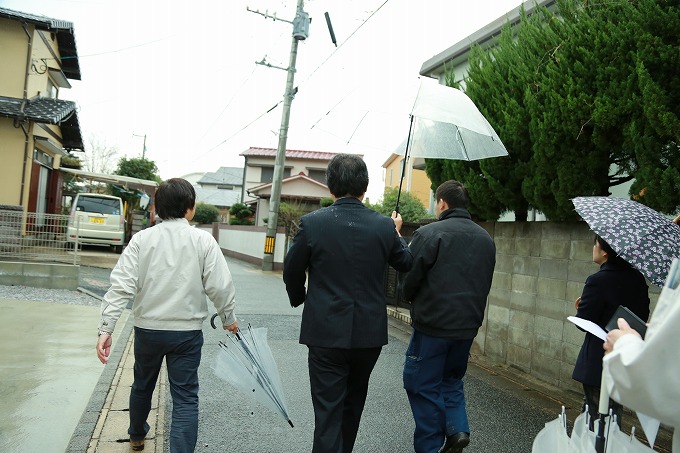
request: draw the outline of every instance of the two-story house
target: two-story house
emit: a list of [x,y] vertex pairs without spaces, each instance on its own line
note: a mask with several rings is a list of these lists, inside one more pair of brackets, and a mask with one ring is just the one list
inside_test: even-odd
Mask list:
[[0,127],[0,154],[2,161],[0,168],[0,204],[21,206],[24,212],[49,213],[61,213],[63,177],[59,170],[61,158],[68,155],[68,151],[83,151],[83,142],[75,102],[59,99],[59,90],[71,87],[69,80],[80,80],[81,76],[73,26],[71,22],[0,8]]
[[[392,153],[383,164],[384,172],[384,188],[398,188],[402,183],[402,192],[408,192],[418,199],[422,204],[430,213],[434,213],[434,206],[435,204],[434,195],[431,189],[431,182],[425,171],[424,158],[409,158],[405,170],[403,166],[404,154]],[[405,171],[403,182],[401,181],[402,173]]]
[[229,210],[233,205],[241,202],[244,174],[244,168],[236,167],[221,167],[215,172],[207,172],[197,181],[195,186],[197,201],[213,205],[219,209],[223,221],[229,221]]
[[[329,152],[294,150],[287,150],[281,189],[281,202],[290,202],[300,203],[304,210],[310,212],[320,207],[320,200],[330,196],[325,179],[326,170],[329,162],[336,154]],[[255,207],[256,213],[256,225],[263,226],[269,215],[269,201],[271,193],[275,161],[277,150],[272,148],[250,148],[240,154],[245,157],[245,164],[242,199],[244,203]]]

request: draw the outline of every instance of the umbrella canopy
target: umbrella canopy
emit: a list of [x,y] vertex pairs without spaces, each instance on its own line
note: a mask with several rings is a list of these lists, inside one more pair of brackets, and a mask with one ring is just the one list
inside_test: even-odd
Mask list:
[[[544,428],[537,434],[532,447],[532,453],[556,452],[573,453],[594,453],[598,451],[595,446],[596,433],[588,429],[588,410],[581,413],[575,420],[571,435],[567,435],[566,422],[566,415],[563,408],[562,414],[556,419],[546,423]],[[603,422],[595,420],[596,429],[602,424],[603,429],[607,434],[606,442],[602,446],[602,453],[641,453],[654,452],[652,448],[647,447],[635,438],[635,427],[630,435],[623,433],[611,418]]]
[[572,201],[578,213],[594,232],[605,240],[621,257],[642,272],[653,284],[662,287],[673,258],[680,257],[680,227],[665,216],[650,208],[633,200],[607,197],[575,197]]
[[413,122],[410,137],[403,152],[413,157],[464,160],[469,161],[492,157],[507,156],[508,152],[495,131],[470,98],[460,90],[439,84],[430,79],[423,79],[421,83],[411,114]]
[[570,439],[566,431],[567,421],[564,405],[561,414],[556,419],[546,423],[544,428],[539,432],[534,440],[532,447],[532,453],[554,452],[557,453],[570,453]]
[[236,338],[229,336],[230,342],[219,342],[220,346],[213,369],[216,375],[251,397],[266,407],[278,413],[293,427],[293,423],[290,419],[277,366],[267,342],[267,328],[252,329],[250,324],[245,332],[239,330]]
[[443,159],[464,160],[470,161],[493,157],[508,156],[507,150],[494,130],[469,97],[460,90],[440,84],[431,79],[422,79],[411,114],[411,122],[406,143],[396,151],[405,155],[396,207],[397,212],[408,157],[417,157]]

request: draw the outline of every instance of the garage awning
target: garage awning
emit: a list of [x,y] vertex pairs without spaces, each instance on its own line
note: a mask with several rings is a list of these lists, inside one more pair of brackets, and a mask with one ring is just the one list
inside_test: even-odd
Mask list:
[[89,172],[83,170],[60,167],[61,172],[72,174],[82,178],[111,184],[115,184],[127,188],[134,189],[145,192],[149,196],[153,197],[155,191],[159,184],[155,181],[136,178],[127,176],[103,174],[99,173]]

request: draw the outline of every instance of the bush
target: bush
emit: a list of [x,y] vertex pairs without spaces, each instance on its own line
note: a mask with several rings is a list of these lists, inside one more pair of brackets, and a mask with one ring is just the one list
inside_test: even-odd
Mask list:
[[230,207],[229,213],[231,217],[230,216],[229,225],[251,225],[255,223],[251,219],[252,213],[248,206],[243,203],[237,203]]
[[199,201],[196,205],[196,209],[193,221],[199,224],[210,224],[217,221],[220,217],[220,213],[217,207]]
[[327,207],[333,204],[334,202],[332,197],[327,197],[320,200],[320,204],[322,208]]
[[[423,219],[432,217],[424,207],[418,198],[406,191],[402,191],[400,196],[399,207],[399,211],[404,222],[418,222]],[[386,216],[390,216],[394,210],[398,194],[398,188],[386,188],[382,200],[375,204],[365,203],[366,206]]]

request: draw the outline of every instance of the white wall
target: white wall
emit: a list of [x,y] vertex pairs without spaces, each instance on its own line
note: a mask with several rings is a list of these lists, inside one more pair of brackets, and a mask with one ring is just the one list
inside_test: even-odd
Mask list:
[[[221,248],[238,254],[247,256],[258,259],[262,259],[264,251],[264,247],[266,234],[266,228],[260,227],[236,226],[221,224],[219,226],[219,236],[218,243]],[[277,232],[274,257],[274,263],[283,263],[285,255],[286,237],[284,232]],[[213,230],[212,226],[202,225],[197,227],[212,234]]]

